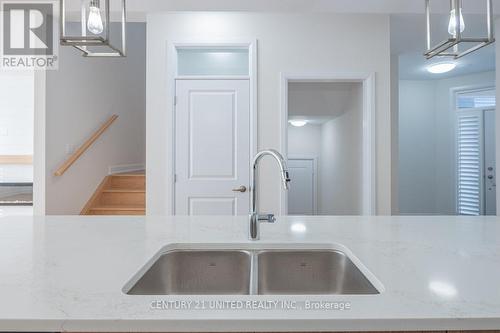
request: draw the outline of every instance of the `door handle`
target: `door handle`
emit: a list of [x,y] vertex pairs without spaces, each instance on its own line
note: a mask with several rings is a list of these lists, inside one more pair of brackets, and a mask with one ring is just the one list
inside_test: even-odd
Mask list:
[[243,186],[243,185],[239,187],[231,190],[234,192],[238,192],[245,193],[247,190],[246,186]]

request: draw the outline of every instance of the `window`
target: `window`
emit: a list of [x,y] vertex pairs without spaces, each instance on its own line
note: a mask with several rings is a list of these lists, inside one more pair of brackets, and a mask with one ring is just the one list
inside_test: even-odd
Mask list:
[[495,90],[487,89],[489,90],[481,90],[469,92],[458,93],[456,99],[457,105],[457,109],[483,108],[490,107],[495,107],[496,103],[496,99]]
[[249,76],[249,48],[177,48],[178,64],[178,74],[182,76],[214,76],[218,75],[223,76]]

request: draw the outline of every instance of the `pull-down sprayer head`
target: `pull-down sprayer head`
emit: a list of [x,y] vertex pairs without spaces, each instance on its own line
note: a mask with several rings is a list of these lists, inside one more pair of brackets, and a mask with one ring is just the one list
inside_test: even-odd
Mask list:
[[259,222],[264,221],[270,223],[275,222],[274,214],[259,214],[257,211],[257,169],[259,161],[265,156],[268,155],[272,156],[277,162],[279,166],[282,183],[284,189],[288,191],[290,179],[287,167],[285,160],[281,154],[275,150],[270,149],[261,151],[256,155],[253,161],[252,187],[250,223],[249,234],[251,240],[259,240]]

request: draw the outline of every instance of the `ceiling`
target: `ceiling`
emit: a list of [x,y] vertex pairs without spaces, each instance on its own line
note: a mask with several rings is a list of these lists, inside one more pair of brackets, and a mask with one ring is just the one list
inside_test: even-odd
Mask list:
[[355,88],[361,89],[361,83],[347,82],[291,82],[289,85],[289,96],[288,105],[289,119],[306,119],[312,124],[321,124],[337,117],[343,114],[351,108],[356,100],[358,90]]
[[[422,56],[425,46],[424,0],[127,0],[128,21],[144,21],[148,13],[167,11],[246,11],[269,12],[309,12],[354,13],[391,14],[391,53],[401,56],[401,63],[400,74],[403,79],[433,79],[437,77],[426,72],[425,68],[430,62]],[[484,50],[471,54],[459,62],[456,70],[440,76],[442,78],[495,69],[495,61],[494,46],[490,46]],[[475,0],[463,0],[467,33],[485,35],[483,23],[485,10],[485,1]],[[431,0],[433,16],[433,33],[436,42],[446,37],[449,8],[449,0]],[[68,5],[68,10],[76,15],[79,10],[79,1],[71,1]],[[496,14],[500,14],[500,7],[498,1],[494,1],[494,10]],[[442,61],[441,58],[431,61]]]
[[[486,47],[480,50],[455,61],[449,58],[440,58],[436,57],[428,61],[423,55],[425,48],[425,19],[423,14],[397,14],[391,16],[391,54],[399,56],[399,75],[401,79],[412,80],[418,80],[441,79],[470,74],[475,73],[495,70],[495,48],[494,44]],[[485,19],[484,15],[471,14],[464,11],[464,19],[466,27],[465,36],[486,36],[486,32]],[[433,16],[431,24],[432,28],[433,44],[438,42],[447,38],[447,26],[449,17],[443,14]],[[453,71],[438,75],[427,72],[426,68],[431,64],[450,60],[456,62],[457,66]]]
[[455,69],[447,73],[439,74],[432,74],[427,71],[427,67],[431,64],[435,63],[449,61],[444,58],[440,58],[428,60],[419,53],[401,54],[399,60],[399,78],[405,80],[414,80],[443,79],[470,74],[495,70],[495,49],[493,45],[482,49],[474,53],[454,61],[458,65]]
[[[420,13],[424,11],[424,0],[127,0],[127,9],[131,17],[137,20],[144,19],[146,13],[164,11],[249,11],[282,12],[326,12],[349,13],[372,13],[387,14]],[[484,12],[485,2],[476,0],[464,0],[464,5],[469,13],[480,13]],[[433,7],[433,11],[444,13],[449,12],[449,0],[432,0]],[[67,6],[69,11],[79,11],[79,1],[70,1]],[[500,14],[500,9],[497,5],[495,12]]]

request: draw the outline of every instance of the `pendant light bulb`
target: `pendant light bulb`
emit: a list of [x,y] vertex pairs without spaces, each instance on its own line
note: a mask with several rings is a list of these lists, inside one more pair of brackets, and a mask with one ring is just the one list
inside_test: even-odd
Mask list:
[[[450,18],[448,27],[448,31],[450,35],[455,36],[456,34],[456,21],[455,14],[456,10],[452,9],[450,13]],[[462,9],[460,7],[459,12],[460,19],[459,17],[460,23],[460,33],[464,33],[465,27],[464,18],[462,13]]]
[[90,3],[89,8],[89,12],[87,24],[87,27],[90,32],[96,35],[98,35],[102,33],[104,29],[103,24],[103,23],[100,11],[99,0],[91,0]]

